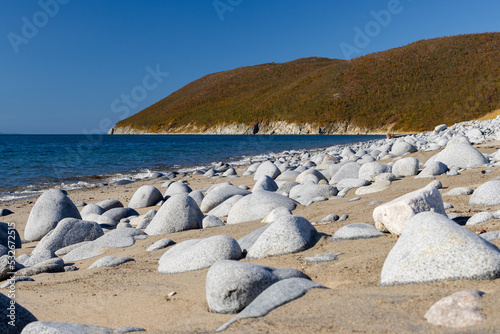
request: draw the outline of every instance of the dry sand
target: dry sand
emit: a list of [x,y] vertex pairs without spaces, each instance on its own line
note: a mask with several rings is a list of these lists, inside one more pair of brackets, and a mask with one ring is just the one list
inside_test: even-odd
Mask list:
[[[354,222],[373,223],[372,213],[375,206],[367,204],[375,200],[386,202],[428,184],[432,179],[417,179],[407,177],[393,183],[387,191],[362,196],[361,201],[347,202],[356,195],[352,189],[345,198],[315,203],[307,207],[300,206],[293,212],[313,222],[320,220],[330,213],[350,215],[347,221],[315,226],[324,236],[315,246],[301,253],[249,261],[263,265],[300,269],[315,281],[331,289],[314,289],[304,296],[273,311],[265,317],[238,321],[228,329],[226,333],[415,333],[500,333],[500,279],[481,281],[457,281],[427,284],[379,287],[380,272],[386,257],[398,239],[389,235],[374,239],[330,242],[329,237],[341,227]],[[144,252],[154,241],[167,237],[178,243],[185,240],[222,234],[238,239],[261,226],[258,221],[201,230],[192,230],[138,240],[134,246],[122,249],[110,249],[105,255],[131,256],[136,260],[114,268],[86,269],[100,257],[77,262],[78,271],[34,276],[35,282],[20,282],[16,284],[16,300],[34,314],[39,320],[83,323],[117,328],[125,326],[143,327],[150,333],[199,333],[212,332],[235,315],[214,314],[209,312],[205,295],[205,280],[208,269],[179,274],[163,275],[157,272],[158,260],[165,251]],[[462,289],[478,289],[486,293],[482,300],[482,310],[485,320],[477,326],[460,330],[449,329],[428,324],[424,317],[425,312],[440,299]],[[126,205],[137,188],[148,183],[159,188],[163,181],[149,180],[122,186],[112,186],[96,189],[69,191],[71,200],[93,203],[110,198],[118,199]],[[500,174],[500,167],[495,167],[492,174],[481,174],[482,167],[466,170],[458,176],[437,176],[443,185],[442,193],[454,187],[465,186],[475,188]],[[5,222],[14,222],[22,237],[27,219],[35,199],[5,203],[1,206],[16,213],[0,219]],[[246,184],[251,187],[254,182],[251,176],[230,179],[187,176],[187,180],[193,190],[207,189],[211,185],[228,181],[236,185]],[[468,196],[443,197],[455,207],[446,212],[457,212],[469,215],[482,211],[495,212],[499,207],[467,207]],[[338,260],[326,263],[306,263],[302,257],[333,251],[339,255]],[[500,230],[500,219],[469,228],[475,232]],[[500,143],[495,142],[476,146],[483,152],[492,153],[500,148]],[[17,250],[16,256],[32,251],[37,243],[27,243]],[[437,152],[419,152],[411,155],[423,162]],[[142,215],[152,208],[138,210]],[[172,297],[166,296],[173,291],[177,293]]]

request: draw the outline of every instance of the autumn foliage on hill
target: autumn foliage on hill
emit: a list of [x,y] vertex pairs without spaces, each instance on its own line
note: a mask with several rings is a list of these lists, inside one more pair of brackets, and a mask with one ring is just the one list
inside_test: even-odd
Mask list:
[[256,122],[281,120],[297,123],[314,123],[322,125],[345,121],[369,129],[377,129],[391,124],[394,131],[416,131],[429,130],[441,123],[453,123],[478,118],[500,107],[500,33],[486,33],[439,38],[420,41],[401,47],[356,58],[349,61],[314,57],[300,59],[282,64],[272,63],[234,69],[205,76],[185,86],[157,103],[118,123],[117,127],[129,126],[133,128],[153,132],[167,132],[180,126],[195,125],[200,129],[224,123],[237,123],[252,124]]

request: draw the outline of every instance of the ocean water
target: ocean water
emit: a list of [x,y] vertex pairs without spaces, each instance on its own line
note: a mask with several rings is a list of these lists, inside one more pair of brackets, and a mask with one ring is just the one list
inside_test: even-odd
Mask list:
[[49,187],[60,186],[66,189],[88,187],[104,182],[129,176],[146,176],[149,172],[175,170],[190,170],[209,165],[213,162],[222,161],[238,164],[249,157],[292,150],[308,149],[333,146],[383,138],[383,136],[355,135],[333,135],[329,136],[305,135],[282,135],[278,136],[268,135],[249,136],[237,135],[122,135],[118,136],[96,135],[92,136],[78,135],[0,135],[0,201],[29,197]]

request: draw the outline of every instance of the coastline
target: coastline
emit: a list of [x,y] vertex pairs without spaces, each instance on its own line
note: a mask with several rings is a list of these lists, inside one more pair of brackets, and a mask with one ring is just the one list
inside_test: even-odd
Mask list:
[[[500,327],[499,311],[500,280],[463,280],[379,287],[380,273],[386,257],[399,239],[389,234],[379,238],[331,242],[330,237],[342,227],[359,222],[373,224],[372,213],[377,204],[369,204],[375,201],[386,203],[400,196],[424,187],[434,180],[442,182],[442,194],[456,187],[470,187],[475,189],[491,179],[500,178],[500,164],[480,166],[461,170],[459,175],[451,176],[444,174],[429,178],[403,177],[393,181],[387,190],[359,196],[352,189],[342,198],[334,198],[309,205],[300,205],[292,212],[314,223],[333,213],[349,215],[347,220],[313,225],[322,236],[314,246],[302,252],[258,259],[244,259],[240,261],[274,267],[291,268],[301,271],[329,289],[315,289],[260,318],[240,320],[230,327],[227,333],[272,332],[291,333],[318,332],[339,332],[400,333],[429,332],[435,333],[494,332]],[[151,235],[129,247],[110,248],[101,256],[73,262],[79,270],[62,273],[45,273],[34,276],[34,282],[20,282],[16,284],[17,300],[40,320],[82,323],[117,328],[127,326],[144,327],[148,333],[167,333],[212,332],[234,316],[209,312],[206,299],[206,278],[208,269],[168,275],[158,273],[158,262],[166,250],[146,252],[147,248],[160,239],[170,238],[178,244],[183,241],[220,235],[228,235],[238,240],[264,225],[259,221],[251,221],[238,224],[159,235]],[[429,324],[424,317],[425,313],[437,300],[464,289],[477,289],[484,292],[481,311],[486,319],[475,326],[463,329],[453,329]],[[110,185],[98,188],[68,191],[68,196],[74,202],[94,203],[111,198],[116,199],[127,205],[137,189],[144,185],[156,186],[162,193],[169,188],[161,187],[165,180],[157,178],[139,180],[127,185]],[[230,182],[236,186],[245,185],[251,187],[255,184],[252,175],[243,176],[246,165],[236,166],[238,177],[209,177],[189,174],[183,177],[175,177],[174,181],[186,181],[193,190],[205,190],[217,184]],[[0,204],[15,213],[0,219],[7,222],[13,222],[22,237],[27,219],[34,203],[30,199]],[[470,195],[442,197],[453,206],[446,213],[457,213],[469,216],[482,211],[492,212],[500,210],[500,206],[486,207],[471,207],[467,205]],[[134,261],[112,268],[87,268],[104,255],[133,257]],[[490,231],[500,230],[500,218],[466,228],[478,234],[483,230]],[[333,262],[313,263],[304,261],[303,257],[335,252],[339,258]],[[484,154],[492,154],[500,149],[500,141],[486,141],[473,145]],[[423,150],[403,155],[416,158],[423,164],[442,149],[428,151]],[[15,255],[30,254],[38,242],[28,242]],[[360,151],[369,147],[371,143],[356,143],[348,146]],[[387,164],[397,161],[402,156],[394,156],[376,161]],[[142,216],[152,209],[160,210],[158,206],[136,209]],[[306,150],[296,150],[287,155],[299,159]],[[270,158],[279,162],[281,152]],[[500,247],[500,239],[492,243]],[[313,152],[327,151],[323,148]]]

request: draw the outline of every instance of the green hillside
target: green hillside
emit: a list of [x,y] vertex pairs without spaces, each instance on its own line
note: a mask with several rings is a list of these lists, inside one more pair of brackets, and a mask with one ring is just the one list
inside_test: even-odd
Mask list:
[[185,86],[157,103],[118,123],[116,127],[125,127],[159,133],[174,132],[180,127],[196,127],[197,132],[215,125],[234,122],[248,124],[280,120],[292,123],[315,123],[324,126],[338,122],[344,122],[368,129],[390,128],[394,131],[419,131],[432,129],[436,124],[457,122],[478,118],[500,107],[500,33],[485,33],[481,34],[464,35],[419,41],[406,46],[364,56],[349,61],[314,57],[301,59],[281,64],[273,63],[244,67],[205,76]]

